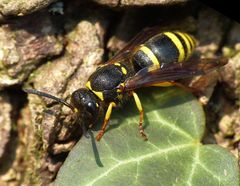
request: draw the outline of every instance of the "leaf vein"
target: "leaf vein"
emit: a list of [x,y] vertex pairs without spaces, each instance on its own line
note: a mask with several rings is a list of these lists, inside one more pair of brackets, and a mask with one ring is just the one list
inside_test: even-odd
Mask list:
[[150,153],[147,154],[136,158],[131,158],[121,161],[118,163],[114,165],[104,172],[97,177],[88,184],[87,185],[87,186],[91,186],[102,178],[106,176],[112,171],[117,168],[124,165],[135,162],[138,163],[144,160],[144,159],[151,158],[154,156],[161,154],[163,154],[171,151],[178,150],[183,148],[187,148],[192,146],[192,144],[184,144],[182,145],[176,146],[162,150],[160,150]]
[[187,184],[190,186],[192,186],[192,182],[191,184],[193,177],[193,176],[195,172],[197,165],[199,162],[199,148],[196,148],[196,150],[192,165],[192,168],[189,175],[189,179],[187,180]]
[[[165,119],[159,117],[159,116],[156,111],[153,111],[157,119],[156,121],[158,122],[160,121],[162,125],[166,126],[173,130],[178,132],[178,133],[183,135],[185,137],[191,139],[193,139],[193,137],[188,133],[181,128],[177,126],[174,124],[170,125]],[[154,121],[156,120],[151,120]]]

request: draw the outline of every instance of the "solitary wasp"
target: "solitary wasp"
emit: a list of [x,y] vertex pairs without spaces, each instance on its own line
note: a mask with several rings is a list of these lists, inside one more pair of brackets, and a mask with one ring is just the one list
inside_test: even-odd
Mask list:
[[158,28],[154,27],[142,31],[111,59],[105,64],[97,68],[95,72],[90,76],[86,84],[86,88],[81,88],[75,91],[71,95],[70,104],[64,100],[43,92],[32,89],[25,89],[26,93],[34,94],[52,99],[68,107],[77,114],[78,118],[84,121],[82,128],[86,130],[96,123],[102,110],[105,112],[105,116],[102,127],[96,138],[99,141],[104,134],[113,108],[121,105],[132,96],[134,99],[140,114],[139,125],[139,130],[141,135],[144,139],[148,139],[143,128],[143,120],[144,114],[141,102],[135,90],[141,87],[156,86],[166,86],[177,85],[176,81],[185,78],[187,78],[198,75],[203,75],[227,63],[227,59],[222,58],[202,59],[192,59],[190,58],[196,45],[196,41],[194,37],[186,33],[175,31],[177,32],[159,32]]

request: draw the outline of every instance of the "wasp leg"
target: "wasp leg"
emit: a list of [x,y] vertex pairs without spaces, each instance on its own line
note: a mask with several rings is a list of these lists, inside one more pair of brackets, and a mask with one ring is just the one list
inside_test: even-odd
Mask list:
[[104,121],[101,129],[96,138],[97,141],[101,141],[100,140],[104,134],[105,131],[109,121],[110,115],[111,117],[112,108],[116,106],[116,103],[112,102],[111,102],[108,107],[107,111],[105,115]]
[[137,94],[133,91],[132,90],[132,94],[134,98],[137,108],[138,109],[140,114],[139,125],[139,131],[141,135],[144,139],[145,140],[147,140],[148,139],[146,134],[144,132],[143,124],[143,120],[144,112],[142,107],[141,102]]

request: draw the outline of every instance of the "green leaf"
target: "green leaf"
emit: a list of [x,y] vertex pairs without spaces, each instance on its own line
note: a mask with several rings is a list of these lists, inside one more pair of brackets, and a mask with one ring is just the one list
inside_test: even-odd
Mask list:
[[[94,137],[90,139],[82,138],[72,150],[58,174],[55,183],[56,186],[69,186],[94,185],[98,186],[135,185],[158,185],[168,186],[172,185],[183,186],[187,185],[202,186],[213,186],[218,185],[235,186],[239,186],[239,172],[236,159],[226,150],[216,145],[202,145],[200,142],[204,132],[205,119],[202,107],[196,99],[190,94],[176,88],[149,88],[142,94],[138,94],[141,100],[145,111],[144,127],[149,139],[148,141],[143,141],[138,132],[138,126],[139,115],[132,100],[122,110],[114,110],[114,114],[111,118],[111,124],[100,142],[95,142]],[[95,137],[97,132],[93,132]]]

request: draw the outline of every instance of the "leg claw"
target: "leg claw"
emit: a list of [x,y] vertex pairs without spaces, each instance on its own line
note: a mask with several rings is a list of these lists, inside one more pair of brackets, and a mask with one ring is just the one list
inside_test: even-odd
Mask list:
[[144,139],[144,141],[147,141],[148,139],[147,135],[143,132],[141,132],[141,135]]

